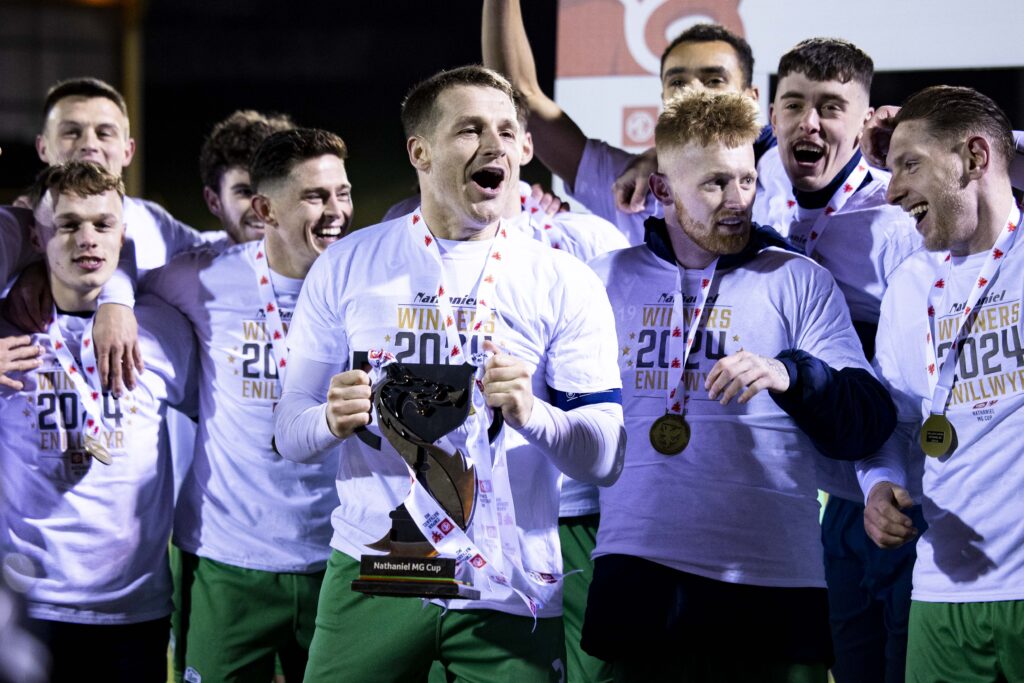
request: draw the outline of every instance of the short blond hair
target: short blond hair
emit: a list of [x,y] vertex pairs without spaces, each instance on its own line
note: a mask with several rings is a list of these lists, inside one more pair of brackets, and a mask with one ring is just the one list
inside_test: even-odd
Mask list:
[[670,101],[659,118],[655,131],[656,148],[660,151],[682,147],[692,141],[704,147],[718,142],[732,148],[753,143],[760,133],[761,128],[757,120],[758,114],[756,105],[748,96],[737,93],[716,93],[705,90],[685,91]]

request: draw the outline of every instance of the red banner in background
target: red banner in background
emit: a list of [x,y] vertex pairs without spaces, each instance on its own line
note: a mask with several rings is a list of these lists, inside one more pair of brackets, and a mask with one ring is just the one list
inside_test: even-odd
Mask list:
[[660,56],[670,40],[694,23],[717,22],[739,35],[745,35],[738,9],[741,0],[559,0],[556,78],[620,75],[659,75]]

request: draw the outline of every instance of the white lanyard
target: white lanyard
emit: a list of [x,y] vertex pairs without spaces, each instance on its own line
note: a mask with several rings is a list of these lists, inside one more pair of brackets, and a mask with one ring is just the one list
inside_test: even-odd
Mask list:
[[[539,200],[527,193],[520,193],[522,209],[520,219],[525,221],[533,230],[535,239],[547,245],[552,246],[551,232],[555,225],[554,218],[541,208]],[[557,238],[553,244],[558,244]]]
[[[80,370],[69,349],[57,320],[58,313],[54,307],[52,320],[49,325],[46,332],[50,339],[56,357],[62,369],[71,382],[86,414],[86,420],[83,430],[90,437],[97,438],[102,424],[103,413],[101,403],[102,390],[99,380],[95,354],[92,341],[93,319],[88,320],[82,336],[81,350],[82,366]],[[57,421],[57,427],[63,442],[64,436],[64,421],[62,415]]]
[[[694,341],[699,329],[699,324],[710,291],[718,261],[717,256],[701,273],[699,290],[695,296],[695,307],[688,327],[684,317],[684,280],[679,264],[676,268],[677,285],[673,303],[672,328],[669,335],[668,348],[670,359],[668,373],[668,390],[666,394],[666,413],[677,414],[685,414],[687,400],[685,383],[683,379],[686,364]],[[685,328],[685,346],[683,340]]]
[[[947,254],[945,260],[947,265],[945,277],[937,279],[930,288],[927,299],[927,316],[929,328],[925,341],[926,372],[932,390],[931,415],[944,415],[952,386],[960,348],[960,342],[969,334],[971,326],[971,313],[990,288],[1006,255],[1012,247],[1021,221],[1021,211],[1012,207],[1007,222],[983,264],[958,319],[951,345],[942,361],[938,364],[936,345],[938,341],[935,331],[936,304],[940,304],[952,273],[951,255]],[[1018,220],[1014,222],[1014,213],[1018,213]]]
[[862,159],[844,182],[835,192],[825,208],[816,218],[807,235],[804,249],[805,255],[809,257],[813,254],[816,244],[820,239],[828,225],[828,219],[842,208],[863,182],[868,172],[868,165]]
[[279,386],[284,386],[287,367],[288,349],[286,343],[286,332],[284,328],[276,296],[273,287],[265,246],[265,240],[261,240],[257,248],[255,260],[257,283],[266,316],[267,333],[270,338],[277,366]]

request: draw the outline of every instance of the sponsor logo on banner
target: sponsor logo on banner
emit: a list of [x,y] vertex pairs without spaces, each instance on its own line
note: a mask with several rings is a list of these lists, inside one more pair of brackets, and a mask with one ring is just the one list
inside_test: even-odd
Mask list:
[[648,147],[654,145],[654,134],[659,112],[658,108],[653,106],[644,107],[623,107],[623,114],[622,141],[623,146],[632,147]]
[[672,39],[694,23],[717,22],[741,36],[745,34],[738,10],[740,0],[559,0],[557,51],[557,78],[617,75],[659,75],[661,54]]
[[443,534],[447,536],[454,528],[454,526],[450,519],[444,518],[446,519],[442,520],[438,526],[438,528]]

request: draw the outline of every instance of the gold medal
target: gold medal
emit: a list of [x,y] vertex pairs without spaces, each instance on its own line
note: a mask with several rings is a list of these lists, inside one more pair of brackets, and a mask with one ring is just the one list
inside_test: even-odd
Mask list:
[[650,441],[655,450],[664,455],[675,455],[683,451],[688,444],[691,434],[690,427],[682,414],[666,413],[654,422],[649,433]]
[[105,465],[111,465],[113,460],[108,450],[96,439],[86,435],[84,440],[86,452],[98,461]]
[[952,424],[945,415],[932,414],[924,422],[921,427],[919,441],[922,449],[926,455],[936,458],[952,454],[958,444],[955,430]]

